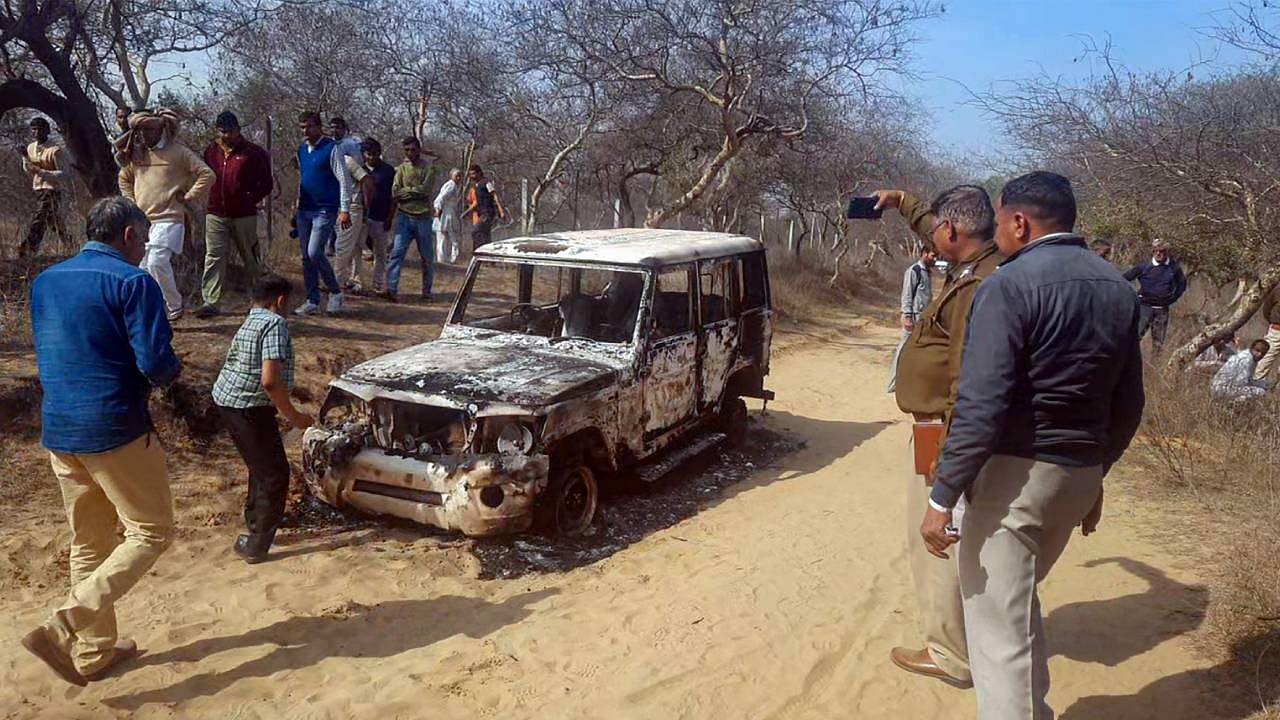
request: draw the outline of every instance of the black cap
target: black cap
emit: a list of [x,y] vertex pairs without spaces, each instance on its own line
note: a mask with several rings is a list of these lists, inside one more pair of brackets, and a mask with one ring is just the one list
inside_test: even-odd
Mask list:
[[215,121],[215,127],[224,130],[241,128],[237,116],[229,110],[225,110],[218,115]]

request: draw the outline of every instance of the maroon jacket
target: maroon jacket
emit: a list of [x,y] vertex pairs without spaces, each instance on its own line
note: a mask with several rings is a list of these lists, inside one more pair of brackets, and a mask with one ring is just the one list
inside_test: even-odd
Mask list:
[[227,154],[216,140],[206,148],[202,159],[213,169],[216,178],[209,195],[208,212],[217,216],[231,218],[249,217],[255,215],[257,204],[271,193],[273,186],[273,177],[270,157],[262,147],[244,139]]

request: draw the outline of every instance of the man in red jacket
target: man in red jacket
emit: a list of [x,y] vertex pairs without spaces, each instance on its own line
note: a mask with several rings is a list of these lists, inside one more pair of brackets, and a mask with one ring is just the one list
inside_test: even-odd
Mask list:
[[195,313],[197,317],[208,318],[218,315],[230,246],[234,245],[245,267],[247,284],[252,287],[259,275],[261,262],[257,233],[257,206],[273,189],[273,177],[270,157],[263,148],[243,137],[237,117],[231,111],[223,111],[214,122],[220,137],[204,151],[203,159],[214,171],[216,178],[209,196],[206,224],[206,254],[202,283],[203,305]]

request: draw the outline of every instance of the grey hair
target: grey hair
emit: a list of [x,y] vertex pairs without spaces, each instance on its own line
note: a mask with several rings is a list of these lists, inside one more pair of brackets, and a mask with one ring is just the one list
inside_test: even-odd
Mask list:
[[940,220],[949,220],[964,234],[985,240],[989,240],[994,236],[995,216],[990,197],[984,188],[974,185],[958,185],[943,192],[934,199],[930,210]]
[[122,238],[127,227],[138,225],[149,226],[149,222],[144,212],[131,200],[122,196],[113,196],[99,200],[89,211],[86,222],[86,232],[88,240],[109,244],[114,244]]
[[455,167],[450,169],[449,173],[449,177],[451,178],[456,175],[461,175],[463,171],[459,168]]

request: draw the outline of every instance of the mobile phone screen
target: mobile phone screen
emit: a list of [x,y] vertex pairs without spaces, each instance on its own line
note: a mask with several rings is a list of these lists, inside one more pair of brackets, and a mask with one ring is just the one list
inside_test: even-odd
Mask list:
[[878,200],[877,196],[873,195],[871,196],[858,196],[850,199],[846,214],[847,218],[854,219],[878,219],[882,217],[883,210],[876,210],[875,206]]

